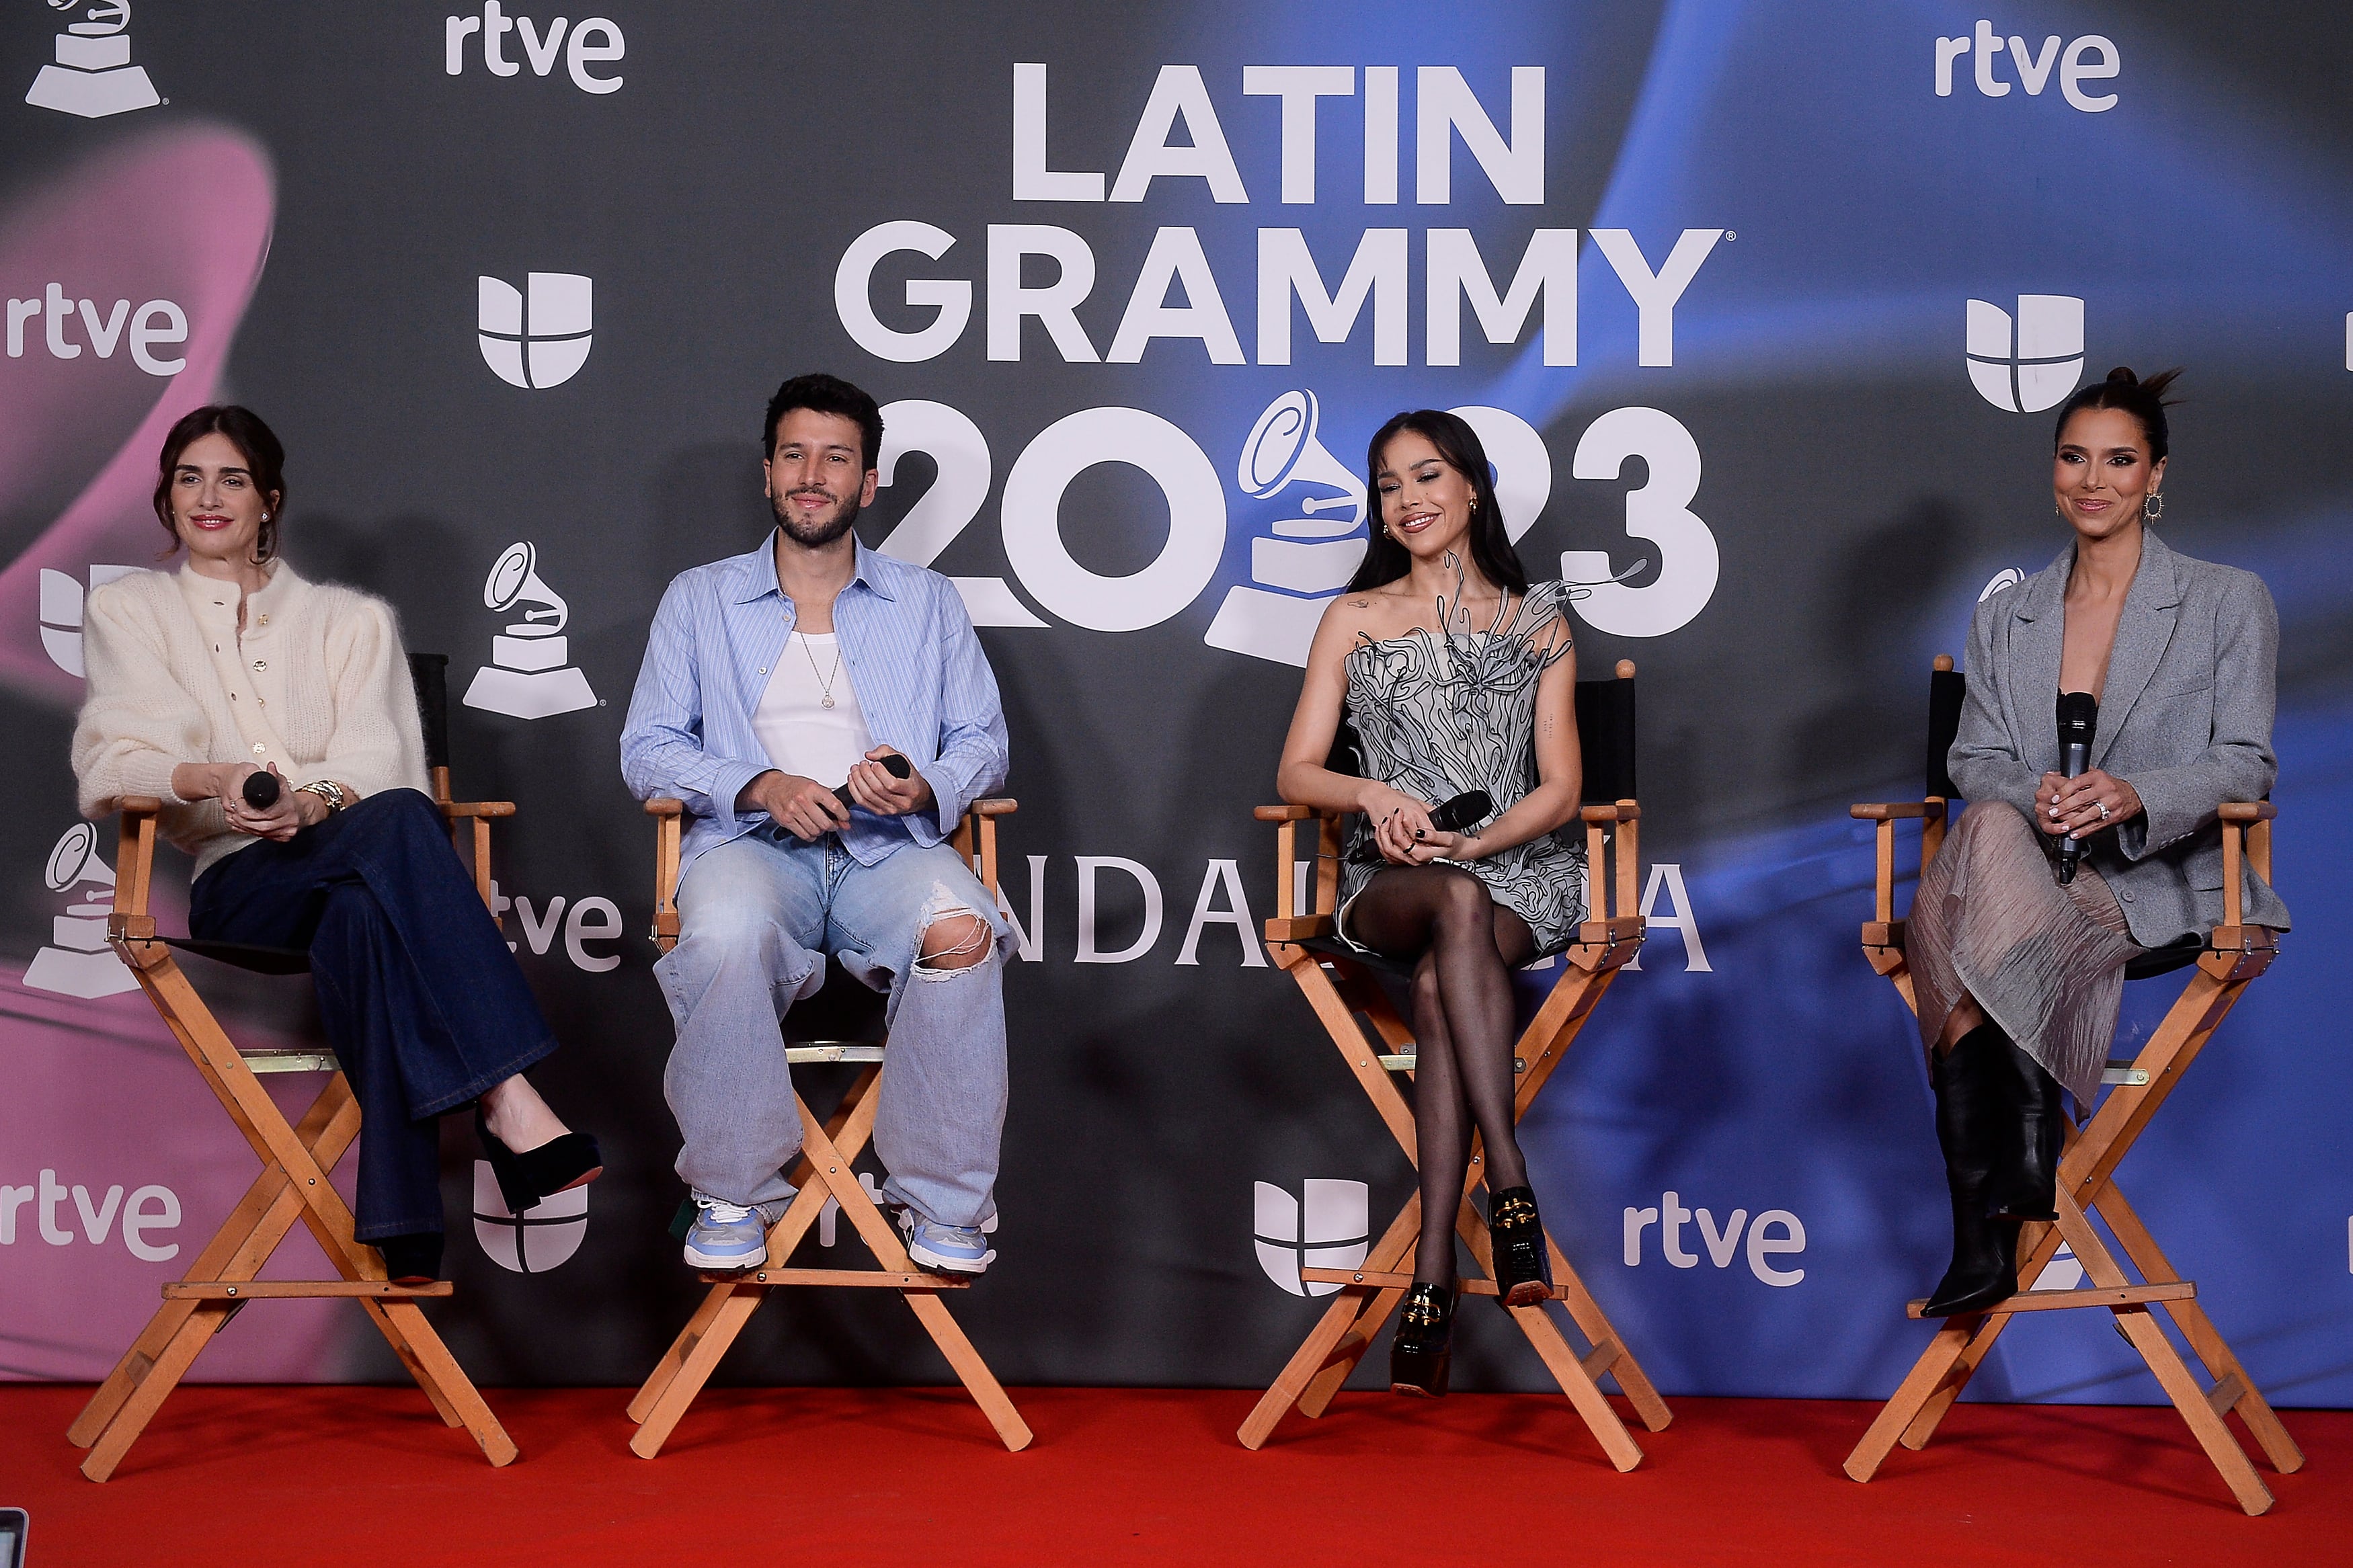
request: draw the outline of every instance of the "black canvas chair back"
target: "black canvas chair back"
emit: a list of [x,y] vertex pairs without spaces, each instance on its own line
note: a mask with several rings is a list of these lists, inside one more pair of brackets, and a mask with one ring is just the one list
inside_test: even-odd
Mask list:
[[407,658],[419,713],[427,770],[449,767],[448,716],[447,692],[448,655],[437,653],[410,653]]

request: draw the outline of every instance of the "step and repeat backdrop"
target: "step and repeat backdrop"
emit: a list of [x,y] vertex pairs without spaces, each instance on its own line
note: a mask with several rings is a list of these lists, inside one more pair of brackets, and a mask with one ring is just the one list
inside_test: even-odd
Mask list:
[[[1575,609],[1585,671],[1640,666],[1646,949],[1611,993],[1525,1128],[1546,1219],[1667,1393],[1883,1396],[1926,1337],[1901,1310],[1941,1269],[1948,1232],[1928,1098],[1908,1014],[1857,952],[1872,854],[1846,804],[1917,794],[1929,658],[1960,647],[1973,605],[2064,547],[2049,494],[2050,409],[2110,365],[2186,365],[2164,530],[2178,549],[2259,572],[2282,609],[2278,880],[2296,929],[2122,1172],[2134,1200],[2276,1401],[2353,1403],[2353,1201],[2343,1022],[2353,795],[2353,51],[2332,7],[1620,0],[1502,4],[858,5],[459,0],[368,5],[0,0],[0,684],[10,792],[0,844],[0,1377],[95,1377],[251,1179],[252,1159],[103,941],[113,828],[78,823],[67,763],[89,589],[160,556],[148,496],[161,431],[202,402],[248,402],[286,438],[290,559],[389,599],[413,647],[449,655],[458,793],[519,803],[496,847],[505,931],[566,1046],[540,1076],[610,1160],[579,1212],[511,1224],[454,1120],[444,1146],[458,1297],[435,1315],[483,1383],[636,1384],[698,1297],[664,1226],[681,1194],[659,1078],[671,1031],[649,966],[652,828],[619,783],[616,743],[653,606],[674,573],[761,541],[760,412],[780,379],[824,368],[871,389],[889,426],[866,541],[955,578],[1003,686],[1015,746],[1003,894],[1021,932],[1008,980],[1014,1071],[996,1268],[956,1310],[1008,1383],[1250,1385],[1270,1380],[1320,1307],[1298,1263],[1353,1258],[1411,1189],[1409,1171],[1256,931],[1274,907],[1271,774],[1311,627],[1365,547],[1364,441],[1396,409],[1455,407],[1485,436],[1508,523],[1533,574],[1599,584]],[[944,1381],[908,1314],[863,1292],[802,1292],[769,1307],[721,1375],[759,1383]],[[2053,1314],[2006,1334],[1976,1390],[1991,1397],[2154,1401],[2140,1363],[2093,1314]],[[397,1375],[358,1312],[287,1302],[239,1319],[198,1373],[269,1381]],[[258,1043],[315,1034],[305,982],[202,976],[235,1031]],[[1542,1387],[1543,1370],[1498,1313],[1467,1314],[1462,1383]],[[2121,1040],[2143,1039],[2179,983],[2134,986]],[[810,1256],[863,1262],[828,1215]],[[185,912],[185,860],[158,896],[168,930]]]

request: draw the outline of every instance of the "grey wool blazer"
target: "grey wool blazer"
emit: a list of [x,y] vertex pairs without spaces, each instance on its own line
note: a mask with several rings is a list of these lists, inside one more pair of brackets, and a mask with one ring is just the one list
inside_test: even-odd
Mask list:
[[[2221,924],[2224,915],[2220,804],[2264,799],[2277,774],[2272,741],[2278,630],[2274,603],[2263,582],[2248,572],[2179,555],[2149,531],[2142,554],[2121,615],[2100,704],[2090,764],[2132,784],[2146,814],[2090,838],[2088,858],[2116,893],[2135,942],[2152,947]],[[2063,593],[2075,556],[2073,543],[2041,574],[1979,603],[1968,646],[1966,704],[1947,763],[1952,779],[1968,802],[2004,801],[2031,817],[2040,778],[2062,765],[2054,716],[2064,627]],[[2288,910],[2274,889],[2245,865],[2243,921],[2287,929]]]

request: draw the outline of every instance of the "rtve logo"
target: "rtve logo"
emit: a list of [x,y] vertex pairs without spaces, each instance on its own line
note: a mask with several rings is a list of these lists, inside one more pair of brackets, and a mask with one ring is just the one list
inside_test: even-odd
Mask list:
[[2073,109],[2089,113],[2105,112],[2119,102],[2116,93],[2088,94],[2081,83],[2116,78],[2120,73],[2120,58],[2115,42],[2099,35],[2085,35],[2063,47],[2061,37],[2050,35],[2035,51],[2023,37],[1997,37],[1990,20],[1977,20],[1972,36],[1936,38],[1934,52],[1934,86],[1938,98],[1953,94],[1957,63],[1967,58],[1973,66],[1972,77],[1978,92],[1989,99],[2009,96],[2013,84],[2000,74],[2005,49],[2015,68],[2018,84],[2029,97],[2040,97],[2051,81],[2055,68],[2062,95]]
[[2057,405],[2077,386],[2084,363],[2084,300],[2075,297],[2030,294],[2018,296],[2016,317],[1989,301],[1971,299],[1967,303],[1967,357],[1970,380],[1989,403],[2010,412],[2039,412]]
[[[162,100],[143,68],[131,63],[130,0],[97,0],[86,7],[82,19],[69,24],[55,39],[54,60],[40,70],[24,100],[28,104],[92,119],[157,106]],[[71,11],[79,0],[47,0],[52,11]]]
[[525,389],[548,389],[569,380],[585,363],[593,344],[593,280],[583,275],[535,272],[527,274],[524,291],[497,278],[478,276],[478,344],[487,364],[506,383]]
[[[128,299],[120,299],[105,310],[96,300],[72,300],[59,283],[51,281],[40,296],[5,300],[5,353],[10,359],[25,357],[29,341],[43,344],[52,359],[77,360],[88,350],[99,360],[109,360],[127,342],[131,359],[142,370],[155,376],[173,376],[185,367],[185,357],[164,358],[154,352],[157,345],[185,342],[189,320],[180,306],[167,300],[152,300],[133,310]],[[72,332],[78,320],[85,341],[76,342]],[[28,332],[28,325],[37,324],[38,332]]]
[[1686,1222],[1694,1221],[1708,1258],[1718,1270],[1727,1268],[1740,1251],[1743,1229],[1746,1231],[1746,1261],[1752,1273],[1762,1284],[1787,1289],[1803,1281],[1804,1268],[1781,1268],[1767,1260],[1774,1256],[1803,1252],[1807,1241],[1803,1224],[1792,1212],[1776,1208],[1757,1215],[1752,1224],[1746,1209],[1735,1209],[1720,1228],[1710,1210],[1684,1208],[1677,1191],[1662,1192],[1661,1206],[1626,1207],[1623,1211],[1623,1262],[1629,1268],[1641,1266],[1643,1231],[1656,1224],[1662,1255],[1670,1265],[1682,1270],[1696,1267],[1701,1257],[1684,1246]]
[[[592,76],[588,66],[623,59],[627,44],[617,25],[604,17],[590,17],[570,26],[566,38],[567,18],[557,16],[542,31],[528,16],[504,15],[498,0],[486,0],[480,16],[450,16],[445,18],[445,72],[459,77],[466,68],[468,38],[479,37],[479,54],[487,71],[496,77],[514,77],[527,61],[535,76],[548,77],[561,51],[572,82],[584,92],[599,95],[616,92],[625,84],[623,76]],[[523,58],[515,60],[504,52],[509,34],[516,37]]]

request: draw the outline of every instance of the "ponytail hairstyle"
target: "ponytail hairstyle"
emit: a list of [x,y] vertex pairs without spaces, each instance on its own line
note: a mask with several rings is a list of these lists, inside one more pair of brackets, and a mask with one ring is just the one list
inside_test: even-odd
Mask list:
[[1451,412],[1425,409],[1398,413],[1383,425],[1372,438],[1367,450],[1367,495],[1371,539],[1365,558],[1343,592],[1357,594],[1404,578],[1412,564],[1409,552],[1384,529],[1377,481],[1384,448],[1401,432],[1411,431],[1430,440],[1443,460],[1469,481],[1474,500],[1468,532],[1469,555],[1482,574],[1497,589],[1525,595],[1529,585],[1526,573],[1513,546],[1495,496],[1489,462],[1479,437],[1467,422]]
[[2079,388],[2061,405],[2054,429],[2054,451],[2062,442],[2068,421],[2079,411],[2089,409],[2117,409],[2131,415],[2140,426],[2153,463],[2167,459],[2169,445],[2166,407],[2178,401],[2163,395],[2182,373],[2179,367],[2165,371],[2143,382],[2130,367],[2119,366],[2110,371],[2105,379]]

